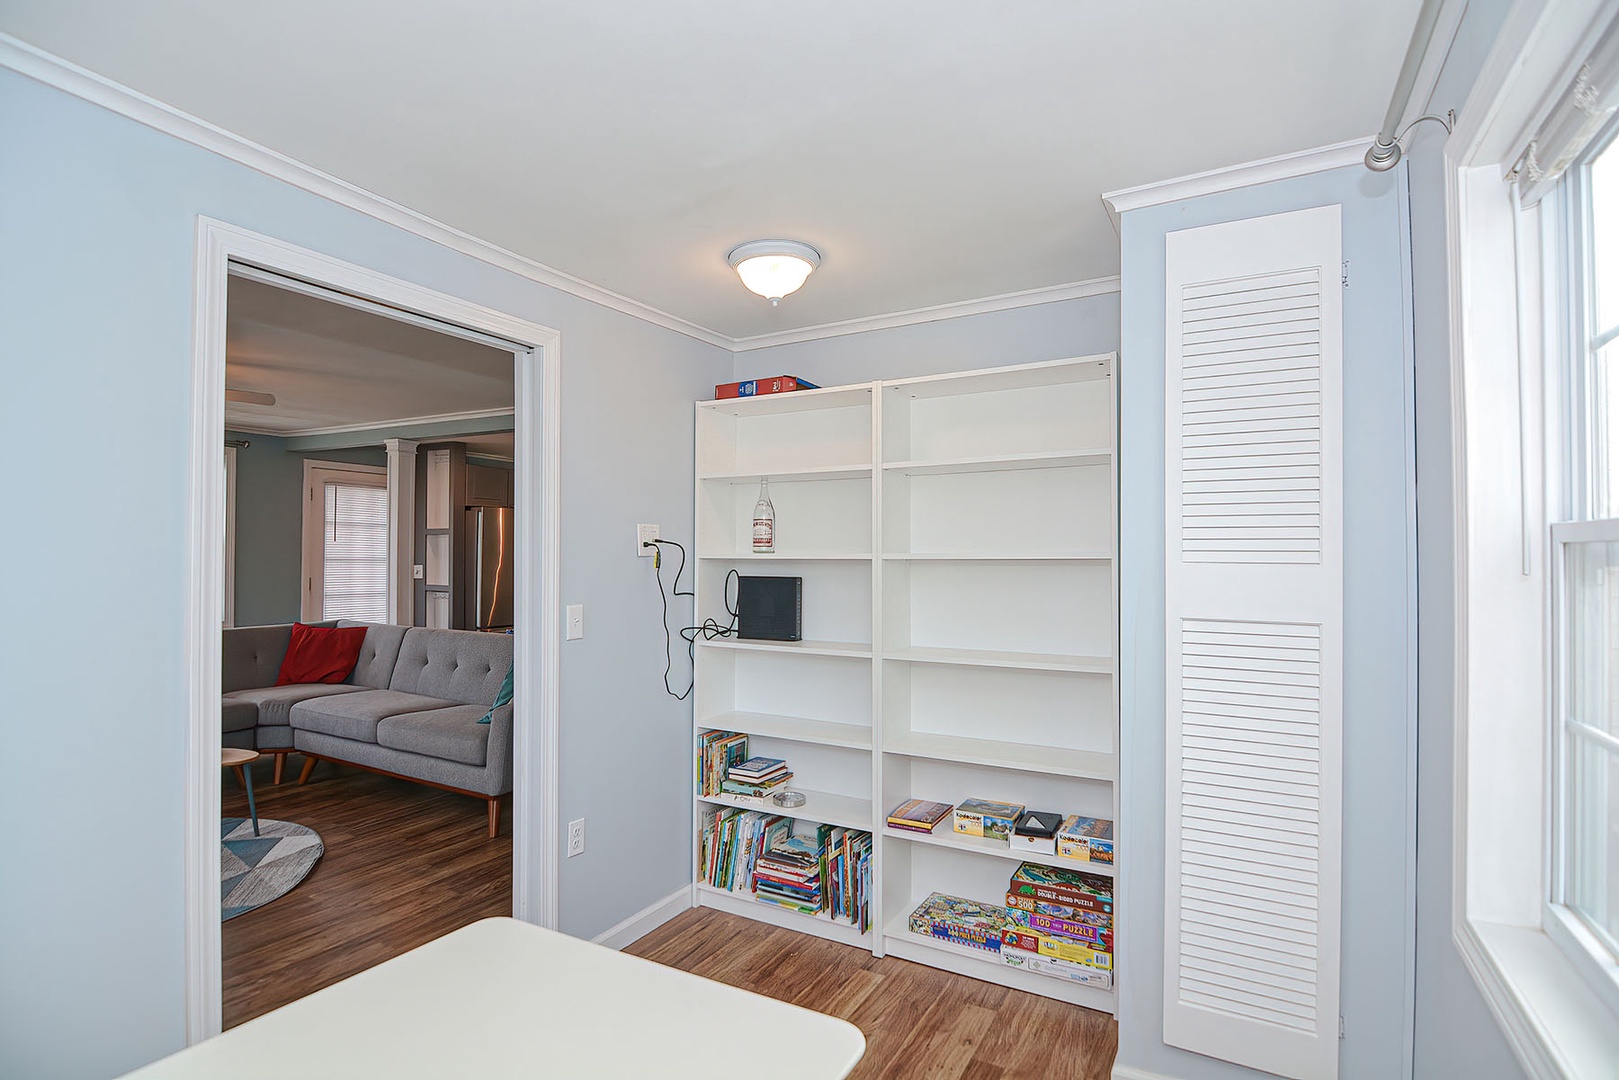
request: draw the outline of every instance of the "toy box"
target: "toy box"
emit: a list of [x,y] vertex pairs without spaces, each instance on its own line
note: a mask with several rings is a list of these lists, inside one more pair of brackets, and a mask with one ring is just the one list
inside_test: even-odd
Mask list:
[[1024,809],[1023,805],[976,799],[968,799],[957,805],[954,812],[954,830],[957,834],[996,839],[1007,841],[1017,819]]

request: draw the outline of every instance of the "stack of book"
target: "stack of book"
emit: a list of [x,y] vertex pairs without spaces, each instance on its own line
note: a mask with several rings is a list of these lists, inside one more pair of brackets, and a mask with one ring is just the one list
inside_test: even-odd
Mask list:
[[793,776],[784,759],[754,757],[729,766],[720,790],[724,793],[748,797],[762,797],[774,792]]
[[1004,932],[1016,926],[1005,907],[933,892],[909,917],[908,926],[915,933],[936,938],[958,945],[995,953],[1001,952]]
[[788,835],[778,839],[757,858],[754,868],[754,891],[758,900],[814,916],[827,909],[828,898],[823,879],[832,825],[817,825],[813,835]]
[[887,824],[892,828],[913,832],[932,833],[939,823],[949,816],[954,808],[952,804],[912,799],[897,806],[887,818]]
[[703,813],[699,859],[699,880],[717,888],[743,893],[753,893],[754,873],[760,855],[791,833],[792,819],[763,812],[709,807]]
[[717,730],[704,732],[698,739],[696,767],[700,795],[706,797],[719,794],[732,766],[740,764],[748,758],[746,734]]
[[1008,910],[1014,925],[1003,930],[1001,956],[1007,964],[1105,989],[1112,987],[1114,937],[1112,879],[1098,875],[1024,862],[1020,864],[1010,880],[1007,895]]
[[869,905],[872,838],[870,832],[834,827],[828,844],[826,877],[831,917],[851,922],[862,934],[870,928]]

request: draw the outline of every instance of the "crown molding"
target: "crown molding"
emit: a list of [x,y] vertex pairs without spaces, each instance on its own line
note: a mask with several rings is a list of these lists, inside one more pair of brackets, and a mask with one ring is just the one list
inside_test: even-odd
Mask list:
[[1361,163],[1375,136],[1370,134],[1361,138],[1200,173],[1106,193],[1101,196],[1110,213],[1117,215],[1125,212],[1302,176]]
[[[453,439],[458,436],[495,433],[511,430],[515,414],[512,408],[502,408],[402,418],[383,421],[290,430],[274,430],[253,424],[250,419],[246,424],[226,423],[227,431],[291,440],[337,436],[376,434],[380,442],[383,438],[401,437],[413,438],[418,442],[430,442],[440,439]],[[398,436],[402,430],[431,427],[437,429],[415,436]],[[501,424],[493,426],[481,422],[488,420],[499,420]]]
[[6,34],[0,33],[1,66],[281,181],[458,252],[574,296],[719,347],[730,349],[730,337],[617,293],[488,242],[214,125]]
[[732,340],[732,351],[739,353],[785,345],[1008,310],[1119,292],[1121,279],[1116,275],[1106,277],[957,302],[823,324]]

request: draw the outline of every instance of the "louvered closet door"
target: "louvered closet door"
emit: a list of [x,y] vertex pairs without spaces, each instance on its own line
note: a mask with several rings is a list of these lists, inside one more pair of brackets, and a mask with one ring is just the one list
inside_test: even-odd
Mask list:
[[1337,1076],[1341,872],[1342,470],[1340,211],[1333,206],[1168,234],[1166,241],[1166,590],[1167,762],[1164,1040],[1168,1044],[1300,1080]]

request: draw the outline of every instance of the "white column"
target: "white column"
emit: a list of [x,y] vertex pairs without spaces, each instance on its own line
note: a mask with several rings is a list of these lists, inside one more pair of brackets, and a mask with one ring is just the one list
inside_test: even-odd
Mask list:
[[410,626],[414,624],[414,556],[416,463],[417,441],[387,438],[388,542],[388,619],[391,624]]

